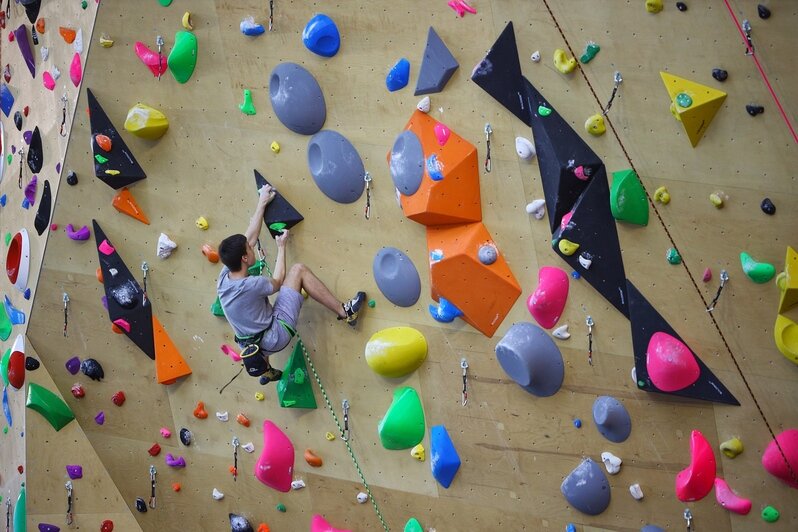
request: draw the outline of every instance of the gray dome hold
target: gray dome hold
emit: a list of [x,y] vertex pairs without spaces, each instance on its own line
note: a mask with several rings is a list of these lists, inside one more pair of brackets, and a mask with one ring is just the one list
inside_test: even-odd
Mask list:
[[614,398],[609,396],[600,396],[595,401],[593,407],[593,419],[600,433],[607,439],[615,443],[620,443],[624,441],[629,437],[631,430],[631,419],[629,414],[624,405]]
[[414,132],[407,130],[397,136],[391,151],[389,166],[394,185],[399,192],[407,197],[413,195],[421,185],[424,169],[425,160],[422,146],[418,137]]
[[579,511],[589,515],[597,515],[606,510],[610,503],[611,491],[608,480],[602,468],[591,459],[587,458],[562,481],[561,491],[570,505]]
[[324,130],[315,134],[310,140],[308,146],[308,163],[311,174],[316,184],[323,193],[334,201],[347,204],[357,201],[362,194],[365,187],[365,171],[363,163],[358,153],[352,144],[340,133],[330,130]]
[[280,122],[290,130],[302,135],[312,135],[320,131],[326,120],[326,106],[323,94],[318,83],[311,73],[299,65],[292,63],[281,63],[272,70],[269,82],[269,88],[271,103],[275,113]]
[[564,377],[564,363],[559,349],[554,342],[543,329],[529,322],[520,322],[514,324],[496,346],[495,350],[497,358],[504,371],[517,383],[531,394],[541,397],[547,397],[555,394],[561,387]]
[[491,244],[485,244],[479,247],[478,254],[478,258],[481,263],[485,265],[490,265],[496,262],[498,256],[498,252],[495,246]]
[[373,261],[373,274],[378,287],[385,297],[392,303],[401,307],[411,307],[419,300],[421,290],[420,277],[418,272],[410,258],[401,251],[392,247],[384,247],[376,255]]

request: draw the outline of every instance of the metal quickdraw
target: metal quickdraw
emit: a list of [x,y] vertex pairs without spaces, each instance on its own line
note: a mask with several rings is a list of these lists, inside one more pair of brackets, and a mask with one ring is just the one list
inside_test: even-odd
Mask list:
[[65,520],[67,525],[72,525],[74,520],[73,513],[73,485],[70,479],[69,481],[66,482],[65,486],[67,493],[67,503],[66,516]]
[[344,399],[342,402],[342,404],[344,427],[341,432],[341,436],[344,441],[349,441],[350,436],[349,421],[349,410],[350,406],[348,400]]
[[690,509],[686,508],[683,513],[683,518],[685,519],[686,523],[686,528],[688,531],[692,531],[692,523],[693,517]]
[[270,32],[274,30],[274,0],[270,0],[269,5],[269,18],[268,31],[271,31]]
[[161,35],[157,35],[156,40],[156,44],[158,48],[158,75],[157,77],[160,82],[161,76],[162,54],[162,48],[165,44],[163,39]]
[[368,221],[370,219],[371,207],[371,188],[372,178],[369,172],[365,172],[364,180],[365,182],[366,201],[365,212],[365,217]]
[[742,29],[745,36],[746,41],[747,45],[745,52],[745,56],[753,56],[755,52],[754,51],[754,47],[751,35],[752,29],[750,22],[747,18],[742,21]]
[[22,181],[23,183],[23,163],[25,151],[23,146],[18,150],[19,158],[19,170],[18,183],[19,189],[23,188]]
[[588,361],[590,366],[594,365],[593,364],[593,331],[594,321],[592,316],[588,315],[586,319],[586,324],[588,328]]
[[466,358],[461,358],[460,366],[462,370],[462,381],[463,381],[461,397],[461,406],[465,407],[468,402],[468,378],[467,371],[469,367]]
[[64,307],[64,317],[63,336],[67,338],[68,315],[68,308],[70,299],[67,293],[64,291],[62,299]]
[[729,279],[728,273],[725,269],[720,271],[720,284],[716,293],[713,299],[706,309],[707,312],[712,312],[714,309],[718,301],[722,291],[726,283]]
[[486,173],[490,173],[492,168],[491,157],[491,145],[490,147],[491,136],[493,132],[491,125],[488,123],[486,123],[484,129],[486,137],[486,146],[487,144],[486,153],[486,157],[484,165]]
[[67,105],[68,101],[67,94],[64,92],[61,98],[62,104],[62,119],[59,133],[61,137],[67,137],[66,127]]
[[143,261],[141,265],[141,269],[143,272],[143,290],[142,305],[146,307],[147,301],[147,280],[149,268],[147,262]]
[[6,500],[6,532],[10,532],[11,530],[11,508],[10,491],[9,494]]
[[150,478],[151,484],[151,496],[149,502],[149,506],[152,510],[156,508],[156,496],[155,492],[156,488],[156,469],[154,465],[151,465],[149,469]]
[[234,481],[237,481],[237,471],[238,453],[238,449],[240,445],[240,441],[238,437],[234,436],[232,440],[232,443],[234,451],[234,461],[233,472]]
[[606,116],[611,107],[615,97],[616,97],[619,87],[623,81],[620,71],[615,71],[614,73],[613,80],[614,84],[612,92],[608,102],[603,110],[602,115]]

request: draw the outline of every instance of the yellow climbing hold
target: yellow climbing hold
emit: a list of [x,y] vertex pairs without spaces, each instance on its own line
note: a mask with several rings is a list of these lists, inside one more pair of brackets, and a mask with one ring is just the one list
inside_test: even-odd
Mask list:
[[425,449],[421,443],[419,443],[411,449],[411,456],[416,459],[423,462],[425,459]]
[[328,432],[325,433],[325,437],[327,441],[332,441],[336,438],[334,434],[328,431]]
[[366,362],[373,371],[382,376],[392,378],[401,377],[410,373],[420,367],[427,355],[427,342],[421,331],[408,327],[391,327],[376,332],[369,340],[365,349]]
[[777,348],[787,359],[798,365],[798,323],[783,315],[779,314],[774,325],[774,337]]
[[261,392],[260,391],[255,393],[255,399],[258,401],[262,401],[265,399],[265,395]]
[[606,128],[603,115],[599,114],[594,114],[587,119],[585,123],[585,130],[592,135],[597,136],[601,136],[606,132]]
[[720,445],[720,449],[723,453],[723,454],[729,458],[734,458],[743,452],[744,448],[742,443],[740,439],[736,437],[730,439],[721,443]]
[[138,103],[130,109],[124,124],[124,128],[131,133],[139,137],[151,140],[157,140],[165,134],[169,126],[168,120],[162,112],[142,103]]
[[572,255],[579,249],[580,245],[576,243],[570,241],[566,239],[560,239],[558,243],[558,247],[560,251],[563,255],[570,256]]
[[663,204],[668,204],[671,198],[668,189],[664,186],[660,186],[655,190],[654,195],[654,200]]
[[275,141],[273,141],[270,146],[271,151],[276,154],[280,152],[280,145]]
[[662,0],[646,0],[645,5],[646,11],[650,13],[654,13],[655,14],[661,12],[663,9],[663,4]]
[[186,11],[183,15],[181,21],[182,25],[185,29],[190,31],[194,29],[192,24],[191,21],[191,16],[190,12]]
[[709,197],[710,202],[718,209],[722,208],[724,204],[723,194],[719,192],[713,192]]
[[[671,100],[671,112],[676,119],[680,121],[691,143],[695,147],[704,134],[715,115],[721,107],[726,97],[726,93],[710,87],[664,72],[659,72]],[[692,100],[692,104],[688,107],[682,107],[676,104],[676,98],[683,94],[687,94]]]
[[566,52],[559,48],[555,50],[553,58],[554,64],[558,71],[564,74],[570,73],[576,68],[577,62],[575,58],[567,58]]
[[105,174],[115,176],[120,174],[120,171],[118,170],[105,170]]
[[209,224],[206,218],[202,216],[200,216],[195,222],[195,224],[198,228],[202,230],[206,230],[209,228]]
[[788,245],[784,270],[777,279],[777,284],[781,293],[778,312],[782,314],[787,312],[798,304],[798,252]]
[[113,46],[114,42],[110,37],[108,34],[104,33],[100,36],[99,41],[100,45],[105,48],[109,48]]

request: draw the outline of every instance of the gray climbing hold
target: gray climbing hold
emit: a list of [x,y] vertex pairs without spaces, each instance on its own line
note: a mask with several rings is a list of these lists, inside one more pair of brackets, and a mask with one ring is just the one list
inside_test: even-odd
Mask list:
[[397,136],[391,151],[389,166],[394,185],[401,194],[408,196],[413,195],[420,186],[423,176],[425,160],[422,146],[420,140],[414,132],[407,130]]
[[312,135],[321,130],[326,119],[326,106],[323,94],[318,83],[311,73],[299,65],[292,63],[281,63],[274,68],[270,76],[269,87],[271,103],[275,113],[282,124],[292,131],[305,135]]
[[414,95],[420,95],[441,92],[459,66],[457,61],[432,27],[430,27],[424,54]]
[[421,290],[420,277],[416,268],[408,256],[398,249],[391,247],[383,247],[376,255],[373,262],[373,275],[379,289],[390,302],[401,307],[411,307],[419,300]]
[[561,491],[570,505],[582,512],[589,515],[597,515],[603,512],[610,505],[611,492],[608,480],[601,467],[590,458],[586,458],[583,462],[572,471],[563,481],[561,485]]
[[478,254],[478,259],[481,263],[485,265],[489,265],[493,264],[497,260],[498,256],[497,250],[495,246],[490,244],[485,244],[479,247]]
[[496,346],[495,350],[497,358],[504,371],[517,383],[528,392],[540,397],[546,397],[555,394],[561,387],[564,376],[564,364],[560,351],[553,341],[543,329],[529,322],[520,322],[514,324]]
[[624,441],[629,437],[631,430],[631,419],[629,414],[625,407],[615,398],[608,396],[600,396],[595,401],[593,407],[593,419],[600,433],[608,440],[616,443],[620,443]]
[[640,532],[666,532],[665,529],[655,525],[646,525],[642,527]]
[[323,193],[331,199],[340,203],[352,203],[359,199],[365,187],[365,171],[363,163],[358,153],[352,144],[342,134],[329,130],[317,132],[310,140],[308,146],[308,162],[310,171],[314,180]]

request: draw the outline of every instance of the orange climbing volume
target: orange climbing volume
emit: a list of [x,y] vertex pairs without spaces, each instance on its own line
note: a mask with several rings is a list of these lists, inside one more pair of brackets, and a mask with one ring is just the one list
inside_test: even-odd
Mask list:
[[153,325],[155,352],[156,377],[158,382],[165,385],[172,384],[179,378],[190,375],[192,372],[158,319],[153,315]]
[[120,190],[113,198],[113,205],[118,211],[134,218],[149,226],[149,221],[146,215],[138,205],[130,191],[125,187]]

